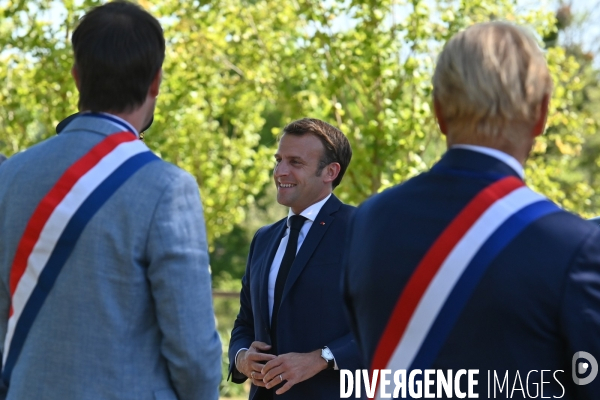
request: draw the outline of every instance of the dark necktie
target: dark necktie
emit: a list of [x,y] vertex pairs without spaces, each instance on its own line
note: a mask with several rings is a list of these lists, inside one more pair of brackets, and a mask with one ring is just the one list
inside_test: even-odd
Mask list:
[[300,231],[306,219],[305,217],[298,215],[294,215],[290,217],[290,232],[285,252],[281,262],[276,281],[274,292],[274,298],[271,322],[271,328],[272,350],[274,354],[277,354],[277,341],[276,334],[278,313],[286,281],[290,270],[296,256],[298,240]]

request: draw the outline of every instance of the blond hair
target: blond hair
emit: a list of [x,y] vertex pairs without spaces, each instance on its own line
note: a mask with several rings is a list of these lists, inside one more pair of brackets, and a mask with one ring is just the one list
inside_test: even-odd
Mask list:
[[507,139],[512,143],[519,143],[518,133],[504,128],[515,123],[528,123],[533,125],[538,117],[542,100],[552,92],[552,81],[542,52],[535,40],[525,29],[506,22],[495,21],[472,26],[454,36],[445,46],[439,57],[433,78],[434,96],[440,106],[442,115],[454,135],[476,135],[483,139]]

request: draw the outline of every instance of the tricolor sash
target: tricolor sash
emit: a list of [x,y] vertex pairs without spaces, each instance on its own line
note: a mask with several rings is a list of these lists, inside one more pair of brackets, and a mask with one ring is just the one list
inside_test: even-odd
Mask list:
[[125,131],[109,135],[67,169],[41,201],[30,218],[17,248],[11,269],[9,286],[11,298],[11,306],[6,337],[4,341],[2,378],[5,384],[9,384],[11,374],[32,325],[63,267],[73,250],[84,228],[95,214],[126,180],[147,163],[158,159],[142,141],[138,140],[133,132]]
[[511,176],[499,179],[485,188],[476,195],[445,229],[422,259],[407,283],[396,304],[376,349],[372,364],[372,370],[386,369],[397,370],[428,369],[432,365],[470,297],[490,264],[503,249],[526,227],[541,217],[561,210],[555,204],[526,187],[520,179]]

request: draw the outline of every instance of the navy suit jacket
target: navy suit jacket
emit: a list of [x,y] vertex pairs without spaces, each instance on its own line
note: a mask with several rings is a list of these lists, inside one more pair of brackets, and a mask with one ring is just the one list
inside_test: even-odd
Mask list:
[[[278,316],[277,334],[279,355],[292,352],[307,353],[328,345],[340,369],[362,369],[359,352],[346,318],[340,284],[348,221],[355,208],[344,204],[332,195],[319,212],[296,256],[285,285]],[[236,383],[243,383],[247,378],[235,368],[235,356],[239,349],[249,347],[253,341],[261,341],[271,345],[270,324],[268,310],[268,276],[276,251],[287,227],[285,218],[276,223],[263,227],[257,231],[251,244],[245,275],[242,279],[242,288],[240,298],[240,311],[235,322],[229,346],[230,374]],[[295,385],[286,393],[275,398],[285,400],[330,400],[340,397],[339,371],[326,370],[305,381]],[[257,387],[252,385],[250,399],[256,395]]]
[[[529,376],[529,390],[532,397],[536,391],[533,383],[541,384],[541,370],[552,370],[544,374],[544,396],[560,396],[565,391],[563,399],[600,399],[600,376],[587,386],[576,386],[571,376],[573,354],[578,351],[587,351],[600,360],[600,230],[593,224],[562,210],[538,219],[523,230],[491,263],[463,310],[430,369],[479,369],[478,386],[479,398],[487,398],[487,371],[496,372],[501,382],[507,370],[510,390],[496,391],[496,398],[508,398],[519,372],[524,387],[528,371],[537,370]],[[353,329],[366,363],[371,367],[374,353],[394,307],[409,278],[433,242],[473,197],[499,176],[519,176],[510,167],[497,159],[480,153],[462,149],[450,149],[440,161],[438,168],[418,176],[369,199],[355,213],[351,229],[347,267],[344,281],[346,302],[351,315]],[[513,392],[513,398],[523,398],[521,390]],[[551,375],[557,370],[565,371],[557,374],[560,384]]]

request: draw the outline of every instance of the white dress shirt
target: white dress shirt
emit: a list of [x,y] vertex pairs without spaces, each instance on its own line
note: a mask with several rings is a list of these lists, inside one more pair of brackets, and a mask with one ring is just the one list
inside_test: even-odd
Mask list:
[[503,162],[513,169],[523,180],[524,178],[524,170],[522,165],[515,158],[508,154],[496,149],[481,146],[465,144],[458,144],[450,147],[453,149],[465,149],[477,152],[482,153],[495,158]]
[[[290,217],[295,215],[290,208],[288,215],[286,232],[281,240],[270,269],[268,284],[268,294],[269,316],[269,320],[271,320],[274,300],[274,291],[277,277],[280,267],[288,242],[290,231]],[[305,238],[309,231],[316,217],[327,200],[331,197],[330,193],[326,198],[310,206],[300,213],[300,215],[306,218],[306,219],[299,233],[296,255],[301,247]]]

